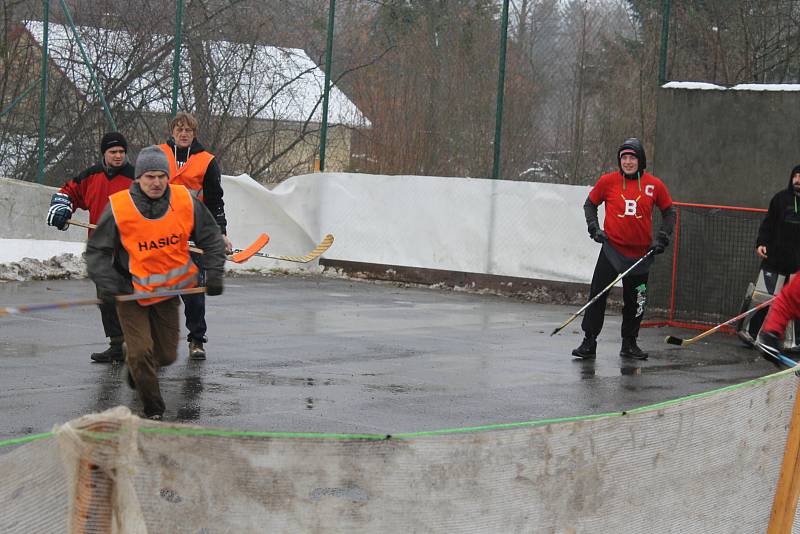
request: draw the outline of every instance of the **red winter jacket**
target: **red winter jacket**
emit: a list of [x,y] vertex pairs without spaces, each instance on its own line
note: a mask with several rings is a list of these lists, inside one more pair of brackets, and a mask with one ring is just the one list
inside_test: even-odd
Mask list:
[[101,164],[97,164],[85,170],[76,177],[68,181],[60,188],[60,192],[68,195],[71,199],[73,210],[81,209],[89,211],[89,220],[90,224],[96,224],[108,203],[108,197],[112,194],[129,188],[134,178],[135,168],[127,161],[123,166],[117,169],[107,169]]

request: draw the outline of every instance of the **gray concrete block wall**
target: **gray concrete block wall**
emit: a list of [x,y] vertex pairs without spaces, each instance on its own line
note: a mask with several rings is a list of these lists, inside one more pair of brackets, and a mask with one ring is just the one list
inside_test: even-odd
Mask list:
[[[86,241],[87,233],[85,229],[71,228],[62,232],[46,224],[46,219],[51,197],[57,188],[45,186],[19,180],[0,178],[0,237],[10,239],[27,239],[73,241],[77,242]],[[88,221],[88,212],[80,210],[75,215],[75,219],[84,222]]]
[[675,88],[660,88],[657,100],[657,123],[652,172],[664,180],[676,201],[766,208],[774,193],[787,186],[791,168],[800,163],[800,91],[710,90]]

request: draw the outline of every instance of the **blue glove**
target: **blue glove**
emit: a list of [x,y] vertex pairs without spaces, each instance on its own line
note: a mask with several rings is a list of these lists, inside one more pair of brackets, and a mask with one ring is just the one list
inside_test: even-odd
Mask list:
[[72,205],[69,196],[63,193],[59,192],[53,195],[48,212],[47,221],[47,225],[54,226],[60,230],[66,230],[69,226],[68,220],[72,217]]

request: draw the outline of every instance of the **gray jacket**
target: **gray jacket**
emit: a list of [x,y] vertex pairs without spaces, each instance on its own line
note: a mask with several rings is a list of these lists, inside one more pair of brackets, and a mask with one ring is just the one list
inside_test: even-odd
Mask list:
[[[92,235],[87,243],[86,260],[89,277],[95,282],[100,293],[116,295],[132,293],[133,289],[129,267],[129,257],[121,242],[118,228],[109,203],[104,210]],[[225,245],[218,224],[204,204],[193,198],[194,216],[194,226],[190,238],[203,252],[202,258],[207,280],[221,283],[224,275]],[[129,189],[132,198],[137,209],[146,219],[157,219],[163,216],[170,207],[171,187],[168,187],[163,197],[154,200],[147,197],[135,181]]]

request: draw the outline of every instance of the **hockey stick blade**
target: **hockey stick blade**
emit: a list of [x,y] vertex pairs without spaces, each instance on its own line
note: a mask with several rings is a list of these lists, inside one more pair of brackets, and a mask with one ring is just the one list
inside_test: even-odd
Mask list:
[[268,243],[270,238],[268,234],[262,233],[250,246],[243,250],[237,249],[234,254],[228,257],[229,260],[236,263],[242,263],[248,260],[260,250]]
[[[330,248],[334,241],[334,236],[331,234],[327,234],[323,239],[312,251],[305,255],[301,256],[277,255],[273,255],[257,252],[252,255],[269,259],[270,259],[300,263],[307,263],[317,258]],[[241,251],[237,249],[233,252],[237,253]]]
[[796,367],[797,362],[781,353],[781,352],[774,348],[766,345],[758,341],[756,341],[755,345],[764,359],[765,359],[780,369]]
[[683,345],[683,344],[685,340],[671,335],[666,337],[665,341],[666,343],[680,346]]

